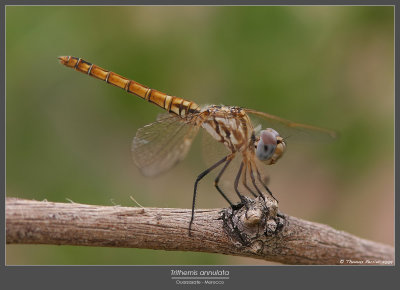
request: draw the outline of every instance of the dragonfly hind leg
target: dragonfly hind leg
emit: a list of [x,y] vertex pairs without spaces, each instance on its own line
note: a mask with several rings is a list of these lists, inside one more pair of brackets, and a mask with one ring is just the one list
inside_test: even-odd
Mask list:
[[[201,173],[200,173],[195,182],[194,187],[194,192],[193,197],[192,208],[191,219],[189,225],[189,236],[191,236],[191,228],[194,218],[194,212],[196,199],[197,191],[197,187],[200,180],[214,169],[216,168],[225,162],[227,162],[229,166],[230,160],[227,158],[230,158],[231,154],[226,156],[213,165],[212,166]],[[223,171],[219,173],[219,178],[228,165],[226,163],[224,167],[221,171]],[[220,192],[225,199],[231,204],[232,204],[222,192],[221,190]]]

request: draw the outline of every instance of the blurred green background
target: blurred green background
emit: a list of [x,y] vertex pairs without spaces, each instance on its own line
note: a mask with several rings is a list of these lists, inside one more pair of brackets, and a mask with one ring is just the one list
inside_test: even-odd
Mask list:
[[[270,187],[279,200],[280,209],[287,214],[326,224],[364,238],[393,245],[394,241],[394,76],[394,7],[325,7],[321,6],[287,7],[55,7],[37,6],[27,7],[7,6],[6,14],[6,196],[40,200],[107,205],[137,206],[128,197],[133,196],[142,206],[189,208],[191,204],[193,181],[206,166],[201,157],[201,138],[197,138],[187,158],[171,171],[155,179],[143,177],[130,159],[130,143],[137,129],[153,121],[162,110],[116,88],[62,66],[57,61],[58,55],[73,55],[172,95],[181,96],[200,104],[221,104],[248,107],[296,121],[334,129],[342,134],[337,141],[327,144],[288,144],[288,152],[276,165],[266,168],[270,178]],[[6,264],[268,264],[258,260],[213,254],[173,252],[133,249],[24,245],[6,245]],[[215,190],[211,175],[200,184],[197,208],[227,207]]]

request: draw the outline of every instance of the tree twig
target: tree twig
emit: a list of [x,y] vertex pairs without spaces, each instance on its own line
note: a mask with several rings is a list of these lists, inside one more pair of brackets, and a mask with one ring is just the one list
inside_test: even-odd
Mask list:
[[6,244],[43,244],[143,248],[163,250],[173,250],[218,253],[230,255],[245,256],[288,264],[360,264],[394,264],[394,247],[362,239],[322,224],[307,221],[279,213],[273,201],[260,199],[247,200],[247,204],[233,209],[219,209],[197,210],[192,230],[192,236],[187,235],[191,211],[186,209],[144,208],[112,206],[98,206],[73,203],[59,203],[11,198],[6,198]]

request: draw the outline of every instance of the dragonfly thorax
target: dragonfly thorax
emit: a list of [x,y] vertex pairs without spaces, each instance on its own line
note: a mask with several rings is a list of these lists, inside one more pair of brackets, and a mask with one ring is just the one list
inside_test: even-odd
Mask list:
[[240,152],[248,148],[249,142],[253,131],[253,127],[250,120],[245,111],[238,107],[219,106],[214,105],[204,108],[201,114],[205,117],[202,126],[213,138],[222,143],[232,152]]

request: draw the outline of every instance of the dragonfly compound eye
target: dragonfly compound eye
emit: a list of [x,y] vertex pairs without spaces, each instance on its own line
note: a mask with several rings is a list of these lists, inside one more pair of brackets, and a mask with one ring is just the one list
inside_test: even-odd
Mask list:
[[260,137],[259,141],[257,145],[256,154],[257,158],[262,161],[266,161],[270,159],[274,154],[277,147],[277,139],[280,135],[274,130],[269,128],[260,132]]

